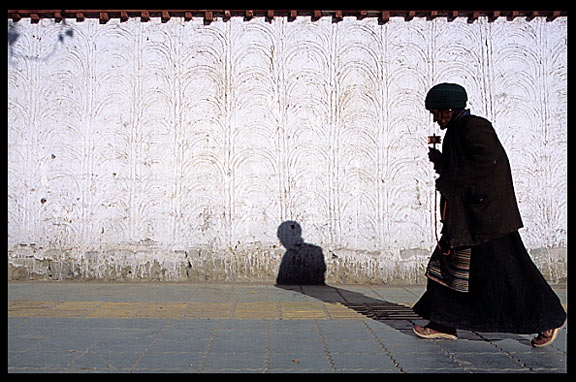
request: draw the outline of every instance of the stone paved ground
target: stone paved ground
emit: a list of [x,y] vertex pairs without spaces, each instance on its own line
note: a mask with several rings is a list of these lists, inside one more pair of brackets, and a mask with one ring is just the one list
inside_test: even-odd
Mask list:
[[[509,373],[565,373],[567,369],[567,325],[561,332],[555,343],[543,349],[536,349],[530,346],[531,335],[459,331],[458,341],[418,339],[411,331],[412,325],[426,323],[409,309],[424,291],[424,286],[295,286],[144,283],[21,282],[10,282],[8,288],[8,373],[43,372],[49,373],[70,372],[145,373],[155,372],[214,373],[219,372],[246,373]],[[567,293],[565,287],[556,287],[556,291],[567,309]]]

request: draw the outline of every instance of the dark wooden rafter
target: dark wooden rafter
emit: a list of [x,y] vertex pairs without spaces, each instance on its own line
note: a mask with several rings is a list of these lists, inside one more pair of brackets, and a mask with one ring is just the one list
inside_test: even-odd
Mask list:
[[300,16],[307,16],[316,21],[324,17],[331,17],[334,22],[340,21],[345,17],[350,16],[362,19],[369,17],[377,17],[382,24],[389,21],[391,17],[403,17],[407,22],[417,17],[424,17],[429,20],[444,16],[450,22],[459,17],[465,17],[472,23],[480,17],[488,17],[488,21],[492,22],[501,17],[505,17],[509,21],[519,17],[524,17],[529,21],[537,17],[545,17],[547,21],[552,21],[558,17],[567,16],[568,11],[564,10],[428,10],[351,10],[347,9],[339,10],[281,10],[275,9],[271,10],[241,9],[232,10],[218,9],[122,9],[51,9],[41,10],[19,9],[8,9],[8,18],[16,22],[24,18],[30,18],[32,23],[37,23],[44,18],[54,19],[58,22],[69,18],[83,21],[87,18],[97,18],[102,23],[107,23],[110,19],[117,18],[123,22],[131,18],[138,18],[144,23],[155,17],[159,17],[162,22],[167,22],[173,17],[183,17],[186,22],[198,17],[208,24],[219,18],[226,21],[235,16],[243,17],[246,22],[256,17],[263,17],[270,22],[276,17],[287,17],[288,21],[293,21]]

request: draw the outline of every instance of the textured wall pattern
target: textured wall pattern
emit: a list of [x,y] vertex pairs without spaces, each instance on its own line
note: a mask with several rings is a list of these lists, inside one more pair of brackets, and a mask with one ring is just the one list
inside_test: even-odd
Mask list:
[[273,280],[284,250],[276,237],[278,225],[289,219],[301,223],[305,241],[324,248],[328,281],[355,282],[419,281],[434,241],[434,175],[427,157],[426,136],[438,131],[422,102],[429,87],[443,81],[458,82],[467,88],[471,111],[492,121],[510,157],[518,199],[525,224],[522,237],[544,273],[554,279],[566,277],[565,256],[567,217],[567,17],[548,22],[544,18],[467,22],[467,18],[426,20],[394,18],[380,26],[376,18],[311,21],[309,17],[249,20],[234,18],[205,25],[201,20],[111,20],[105,25],[93,19],[60,23],[45,19],[33,25],[28,18],[9,25],[8,68],[8,248],[11,276],[134,278],[173,280]]

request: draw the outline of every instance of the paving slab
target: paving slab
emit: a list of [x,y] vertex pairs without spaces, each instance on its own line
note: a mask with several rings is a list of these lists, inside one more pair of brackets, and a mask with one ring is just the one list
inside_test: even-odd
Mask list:
[[[258,284],[110,283],[66,282],[10,282],[8,286],[8,373],[347,373],[567,373],[567,326],[563,328],[555,343],[543,349],[535,349],[530,344],[531,335],[459,331],[459,340],[423,340],[413,335],[411,326],[426,322],[412,312],[411,307],[424,291],[424,286],[282,286]],[[555,288],[567,310],[567,289],[559,285]]]

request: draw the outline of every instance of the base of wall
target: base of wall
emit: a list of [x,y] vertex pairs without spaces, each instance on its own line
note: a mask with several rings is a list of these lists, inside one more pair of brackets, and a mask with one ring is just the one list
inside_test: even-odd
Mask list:
[[[135,245],[94,250],[41,248],[31,245],[20,245],[8,250],[8,280],[84,280],[140,282],[155,281],[177,282],[254,283],[275,283],[283,258],[288,256],[288,251],[278,246],[246,248],[229,248],[225,250],[196,249],[176,250],[156,247],[152,248]],[[407,285],[426,283],[424,272],[432,249],[418,249],[402,250],[395,254],[388,252],[367,252],[339,249],[323,249],[323,264],[313,263],[304,257],[293,256],[290,273],[295,274],[309,272],[311,267],[325,266],[325,282],[329,284],[384,284]],[[566,282],[567,277],[566,248],[540,248],[530,250],[532,258],[546,279],[552,283]]]

